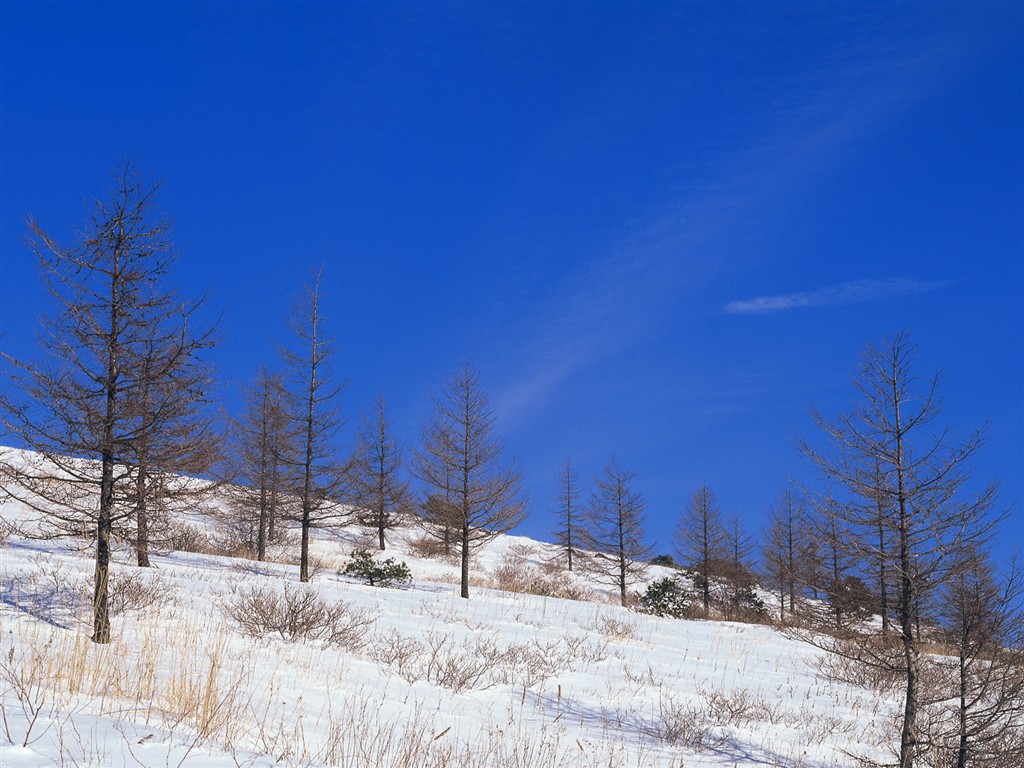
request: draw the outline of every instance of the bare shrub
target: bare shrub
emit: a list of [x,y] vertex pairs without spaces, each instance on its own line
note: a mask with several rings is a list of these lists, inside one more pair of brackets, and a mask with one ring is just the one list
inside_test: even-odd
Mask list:
[[638,623],[625,619],[621,619],[609,614],[598,614],[592,623],[584,628],[597,632],[610,641],[625,641],[634,638],[638,628]]
[[313,640],[355,651],[365,646],[367,632],[374,620],[366,611],[355,609],[345,602],[330,604],[313,589],[286,584],[283,594],[274,589],[254,586],[240,591],[221,606],[224,613],[246,635],[257,637],[274,632],[284,640],[291,641],[302,639]]
[[496,569],[493,574],[497,588],[504,591],[547,596],[551,594],[552,588],[547,578],[537,569],[533,567],[523,558],[515,554],[510,550]]
[[681,703],[668,696],[662,695],[659,700],[659,715],[654,734],[658,738],[665,743],[678,747],[683,747],[699,752],[714,748],[722,740],[712,733],[713,727],[700,707]]
[[445,542],[426,534],[418,536],[409,538],[407,543],[412,553],[421,558],[441,560],[447,562],[455,562],[455,546],[446,547]]
[[571,657],[586,663],[600,663],[608,658],[608,640],[592,641],[584,635],[567,635],[561,639]]
[[139,572],[128,572],[111,575],[109,603],[110,609],[113,613],[123,613],[135,610],[158,609],[169,602],[173,591],[171,586],[158,574],[153,574],[146,578]]
[[503,653],[493,638],[478,636],[471,641],[464,641],[457,646],[449,636],[432,633],[426,637],[426,664],[425,677],[429,682],[449,689],[457,693],[469,690],[480,690],[491,687],[494,683],[490,674],[502,657]]
[[33,617],[58,626],[66,627],[82,616],[89,607],[88,586],[84,576],[80,574],[76,577],[68,573],[60,564],[41,556],[34,558],[34,569],[0,578],[0,600]]
[[495,635],[479,635],[456,642],[448,634],[430,633],[422,640],[405,636],[396,631],[375,638],[370,654],[374,660],[387,666],[409,683],[422,679],[457,692],[486,689],[496,684],[535,685],[568,668],[577,657],[578,648],[558,641],[543,643],[535,640],[525,643],[501,644]]
[[[0,682],[4,687],[4,693],[13,693],[13,701],[17,702],[17,711],[21,717],[9,717],[8,707],[14,709],[10,696],[0,696],[0,722],[3,728],[3,734],[8,743],[23,748],[41,738],[52,725],[55,708],[49,679],[44,672],[45,666],[36,652],[31,652],[26,656],[16,657],[13,644],[7,653],[0,656]],[[11,724],[21,721],[21,728]]]
[[16,528],[13,523],[1,517],[0,518],[0,546],[5,546],[9,540],[10,536],[16,532]]
[[379,637],[373,645],[370,652],[371,657],[378,663],[388,666],[409,683],[422,679],[425,673],[424,664],[426,649],[425,645],[415,638],[404,636],[395,629],[387,634]]
[[751,720],[752,701],[750,693],[745,688],[727,694],[722,691],[703,692],[702,697],[707,714],[718,724],[727,725],[738,725]]
[[[848,647],[841,637],[829,637],[821,640],[819,645],[832,652],[820,658],[818,665],[818,671],[825,679],[839,681],[881,693],[896,691],[900,684],[900,676],[895,662],[902,651],[895,644],[880,637],[874,645],[873,652],[880,662],[876,664],[866,664],[853,653],[853,649]],[[799,637],[810,636],[810,632],[793,630],[788,634]]]
[[564,643],[557,641],[545,643],[535,639],[527,643],[510,644],[496,660],[495,675],[499,682],[510,685],[521,685],[529,688],[540,684],[570,667],[575,658]]
[[196,526],[184,523],[169,530],[166,542],[171,551],[211,554],[215,553],[216,548],[210,536],[207,532]]

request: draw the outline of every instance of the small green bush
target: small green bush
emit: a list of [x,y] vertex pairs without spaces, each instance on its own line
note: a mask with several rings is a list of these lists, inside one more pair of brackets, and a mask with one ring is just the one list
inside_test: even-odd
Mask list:
[[341,573],[363,579],[371,586],[387,587],[411,582],[412,576],[408,566],[403,562],[398,562],[390,558],[383,560],[374,560],[372,554],[366,550],[357,550],[352,552],[350,560]]
[[662,617],[683,618],[688,617],[690,610],[690,594],[678,577],[667,577],[652,582],[648,587],[645,593],[638,597],[636,611]]

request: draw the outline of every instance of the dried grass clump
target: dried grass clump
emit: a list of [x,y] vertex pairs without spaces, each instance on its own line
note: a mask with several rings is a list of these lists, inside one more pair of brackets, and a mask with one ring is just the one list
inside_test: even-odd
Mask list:
[[408,545],[412,553],[421,558],[440,560],[446,562],[455,562],[456,554],[456,547],[454,542],[446,546],[443,541],[428,534],[408,538]]
[[562,571],[547,564],[534,565],[527,558],[536,553],[532,547],[518,544],[509,548],[502,561],[493,574],[494,587],[503,591],[581,601],[592,600],[594,592],[566,578]]
[[374,620],[366,611],[355,609],[345,602],[330,604],[312,588],[286,585],[283,593],[272,588],[253,586],[240,591],[221,605],[224,613],[242,633],[253,637],[274,634],[287,641],[313,640],[355,651],[366,645],[368,632]]
[[172,528],[168,533],[165,543],[171,551],[186,552],[202,554],[219,554],[218,548],[209,534],[197,526],[184,523]]

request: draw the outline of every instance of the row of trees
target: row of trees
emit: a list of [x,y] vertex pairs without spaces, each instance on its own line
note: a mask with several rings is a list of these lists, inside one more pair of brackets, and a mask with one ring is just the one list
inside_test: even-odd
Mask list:
[[[777,589],[780,622],[798,624],[795,635],[824,648],[846,663],[835,666],[851,679],[898,687],[904,696],[897,753],[898,766],[1017,766],[1024,751],[1024,579],[1013,565],[1001,574],[991,557],[991,542],[1008,514],[995,508],[996,484],[972,485],[970,466],[985,437],[980,429],[961,442],[934,424],[939,415],[938,376],[922,386],[914,376],[914,348],[904,331],[881,345],[867,347],[857,382],[858,399],[852,411],[832,419],[813,414],[824,440],[798,440],[801,451],[820,472],[821,485],[784,491],[769,512],[763,533],[761,582]],[[642,497],[627,485],[634,475],[611,464],[599,478],[588,504],[581,507],[572,466],[567,463],[559,478],[558,540],[568,569],[579,560],[582,548],[598,551],[596,570],[619,588],[624,604],[628,585],[640,578],[635,570],[651,553],[643,546]],[[688,568],[705,615],[710,610],[715,589],[727,592],[726,608],[752,583],[752,542],[736,519],[724,520],[713,492],[704,485],[695,492],[679,521],[675,544],[682,565]]]
[[[131,543],[140,566],[148,566],[152,535],[180,504],[195,505],[202,494],[224,487],[236,513],[252,527],[255,556],[262,560],[283,519],[299,524],[299,580],[311,578],[310,535],[315,528],[348,523],[352,514],[375,529],[380,549],[386,547],[386,534],[413,505],[382,395],[361,424],[354,453],[344,457],[337,450],[342,384],[332,370],[334,347],[325,327],[321,274],[317,274],[294,302],[288,323],[293,341],[279,349],[280,371],[261,370],[245,394],[244,412],[223,430],[216,422],[212,368],[204,353],[216,344],[216,327],[199,323],[204,300],[188,302],[164,286],[175,260],[169,224],[154,207],[159,185],[144,183],[129,162],[117,171],[108,199],[94,201],[78,244],[65,248],[30,217],[30,240],[44,285],[53,299],[54,311],[41,320],[41,359],[23,360],[3,353],[8,381],[0,401],[5,431],[33,452],[2,461],[3,490],[41,512],[45,533],[83,535],[97,542],[91,638],[98,643],[110,642],[108,588],[113,538]],[[462,565],[461,596],[468,597],[470,553],[481,541],[516,526],[524,516],[521,473],[515,462],[502,462],[502,446],[493,433],[494,417],[476,373],[468,367],[454,374],[439,394],[411,468],[427,490],[422,517],[433,532],[439,530],[459,548]]]

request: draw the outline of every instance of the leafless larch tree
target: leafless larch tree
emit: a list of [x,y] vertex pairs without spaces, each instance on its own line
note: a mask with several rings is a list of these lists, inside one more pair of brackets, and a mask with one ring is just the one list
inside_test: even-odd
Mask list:
[[471,550],[483,542],[518,525],[525,518],[525,506],[522,496],[522,475],[517,463],[503,463],[502,458],[503,446],[494,434],[494,416],[476,371],[466,366],[450,376],[440,394],[434,398],[433,414],[423,429],[422,448],[415,454],[414,473],[426,488],[428,502],[434,498],[434,508],[443,513],[443,527],[455,526],[461,563],[460,596],[468,599]]
[[397,526],[403,517],[412,507],[408,481],[403,474],[403,457],[388,416],[384,395],[380,394],[375,400],[371,414],[364,414],[361,427],[357,435],[355,452],[350,462],[349,483],[349,497],[357,511],[361,524],[375,530],[379,550],[386,550],[386,532]]
[[245,389],[244,412],[234,423],[232,432],[234,460],[231,495],[235,526],[247,545],[252,546],[258,561],[265,560],[267,544],[274,538],[277,521],[284,516],[296,484],[289,479],[288,470],[296,466],[296,436],[288,417],[290,410],[281,376],[261,368],[251,386]]
[[[934,698],[923,681],[923,642],[920,630],[923,612],[935,604],[955,573],[964,552],[983,551],[1002,516],[993,512],[995,484],[968,493],[969,465],[984,440],[980,430],[963,441],[954,441],[949,432],[933,426],[940,411],[937,376],[924,384],[913,375],[914,349],[905,331],[880,345],[867,347],[856,383],[858,399],[851,412],[830,420],[815,412],[815,421],[828,440],[822,448],[801,440],[802,450],[821,471],[832,491],[845,491],[846,496],[817,507],[831,515],[842,532],[846,555],[867,569],[884,557],[892,574],[892,606],[898,637],[852,632],[831,648],[865,667],[879,670],[900,680],[904,700],[897,753],[899,768],[912,768],[925,749],[922,708]],[[880,516],[884,530],[879,534]]]
[[556,498],[557,505],[555,513],[557,521],[554,531],[555,542],[564,558],[567,570],[572,572],[574,565],[574,557],[577,556],[581,538],[580,523],[582,512],[579,503],[578,478],[570,460],[568,458],[559,471]]
[[618,589],[622,606],[629,603],[628,589],[646,576],[648,562],[653,554],[653,549],[645,543],[644,518],[645,504],[641,493],[630,487],[636,472],[620,468],[612,459],[597,478],[586,509],[586,546],[595,553],[588,565],[598,579]]
[[343,503],[345,467],[338,457],[336,441],[342,422],[338,400],[345,384],[334,381],[331,366],[334,351],[333,340],[325,334],[321,269],[293,302],[289,325],[294,335],[293,347],[281,347],[281,354],[288,367],[287,379],[290,430],[295,434],[296,450],[290,458],[289,476],[296,483],[293,491],[298,509],[296,514],[300,527],[300,581],[307,582],[311,576],[309,549],[311,530],[317,526],[342,524],[348,517],[348,509]]
[[109,197],[92,203],[89,219],[74,247],[60,246],[33,217],[29,219],[29,242],[37,258],[39,274],[53,302],[53,312],[41,319],[39,342],[43,357],[29,362],[4,355],[10,387],[2,396],[4,427],[36,454],[1,463],[5,490],[41,512],[50,531],[91,535],[97,544],[92,610],[92,641],[110,642],[108,585],[112,537],[134,517],[138,528],[132,542],[143,565],[148,557],[148,517],[152,501],[167,497],[169,478],[178,472],[198,473],[211,461],[212,424],[203,414],[212,380],[200,354],[213,344],[213,327],[199,327],[201,302],[188,302],[164,285],[175,259],[168,222],[154,210],[158,184],[144,184],[130,162],[117,170]]
[[697,581],[705,614],[710,611],[712,578],[715,574],[716,564],[727,558],[727,535],[716,496],[707,485],[701,485],[694,493],[688,505],[681,515],[675,534],[676,547],[682,564],[696,571]]

